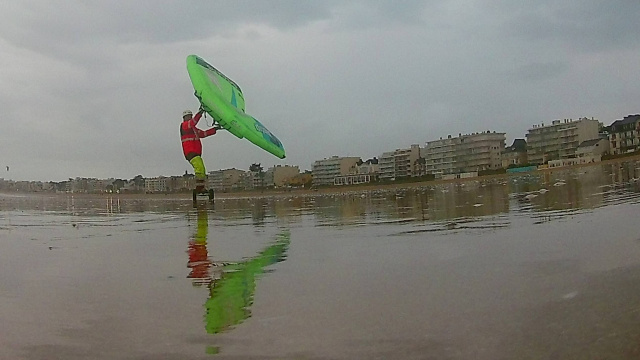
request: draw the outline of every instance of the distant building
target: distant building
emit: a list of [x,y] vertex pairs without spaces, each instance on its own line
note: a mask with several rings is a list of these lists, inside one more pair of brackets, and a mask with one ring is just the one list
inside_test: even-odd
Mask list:
[[446,139],[441,138],[437,140],[427,142],[425,147],[422,151],[422,157],[425,158],[425,170],[426,174],[431,174],[440,177],[444,174],[449,174],[457,172],[456,163],[457,158],[456,151],[457,144],[460,144],[460,137],[452,138],[450,134]]
[[487,131],[484,132],[461,135],[460,133],[458,137],[453,138],[449,135],[446,139],[442,139],[427,142],[423,151],[423,155],[425,159],[425,172],[439,178],[446,174],[471,173],[486,170],[493,170],[502,168],[502,160],[501,155],[505,145],[505,133],[500,133]]
[[265,173],[262,171],[250,171],[249,174],[250,175],[247,180],[251,182],[251,184],[250,188],[256,189],[263,188],[264,186],[264,181]]
[[421,175],[416,174],[416,162],[421,156],[421,150],[418,144],[413,144],[410,148],[404,149],[397,149],[391,152],[386,152],[381,155],[379,159],[379,176],[380,180],[395,180],[399,178],[403,178]]
[[344,157],[332,156],[331,158],[315,161],[312,166],[313,185],[316,186],[329,185],[333,185],[336,177],[347,175],[355,168],[357,163],[362,160],[358,157]]
[[507,168],[510,166],[518,166],[523,165],[528,163],[527,154],[527,144],[525,139],[514,139],[512,145],[504,149],[501,156],[502,162],[502,167]]
[[245,171],[241,176],[240,180],[239,181],[240,183],[239,188],[247,190],[251,190],[256,188],[255,183],[255,175],[257,174],[251,171]]
[[610,133],[609,137],[610,143],[610,150],[612,154],[622,154],[635,151],[640,148],[640,114],[630,115],[625,117],[621,120],[617,120],[610,125]]
[[598,139],[589,140],[582,142],[578,147],[576,151],[576,156],[584,161],[582,163],[588,163],[601,161],[603,155],[609,154],[610,150],[610,143],[608,139],[602,137]]
[[174,191],[181,192],[190,191],[195,189],[195,176],[192,174],[188,174],[185,170],[185,174],[180,176],[171,176],[169,180],[169,191]]
[[549,169],[553,168],[556,168],[570,166],[581,164],[581,161],[585,161],[578,158],[561,158],[563,159],[549,160],[547,164]]
[[395,163],[394,152],[386,152],[379,156],[379,179],[384,181],[395,180]]
[[358,164],[356,169],[358,174],[378,174],[379,172],[379,161],[377,157],[373,157],[373,158],[366,161]]
[[505,146],[505,133],[487,132],[476,133],[460,136],[460,143],[456,149],[456,167],[459,173],[477,172],[487,170],[496,170],[502,168],[502,163],[501,154]]
[[[421,156],[415,160],[413,164],[412,175],[415,177],[420,177],[425,175],[426,173],[426,159]],[[420,153],[422,154],[422,149],[420,149]]]
[[264,186],[271,187],[281,187],[287,185],[288,181],[300,173],[298,166],[278,165],[268,169],[264,174]]
[[583,141],[595,139],[599,139],[599,129],[600,125],[599,121],[592,119],[582,118],[575,121],[571,119],[558,120],[554,120],[551,125],[535,125],[530,129],[526,135],[527,141],[527,155],[529,163],[538,164],[544,164],[550,160],[554,160],[574,157],[578,147]]
[[359,161],[349,174],[341,176],[336,177],[334,180],[334,185],[352,185],[368,183],[373,182],[378,180],[379,168],[378,159],[374,157],[373,159],[370,159],[365,162]]
[[218,191],[229,191],[233,190],[244,189],[245,181],[245,171],[233,168],[231,169],[220,170],[214,171],[210,171],[208,178],[208,187]]
[[296,187],[307,186],[311,185],[312,183],[312,177],[311,173],[307,172],[303,173],[301,173],[295,176],[289,180],[289,185]]
[[168,184],[169,186],[169,178],[161,176],[162,177],[148,178],[144,179],[145,193],[154,193],[165,192],[169,191]]
[[77,177],[77,178],[69,180],[69,191],[73,193],[99,193],[107,191],[107,187],[113,183],[114,179],[104,179],[100,180],[95,178],[83,178]]

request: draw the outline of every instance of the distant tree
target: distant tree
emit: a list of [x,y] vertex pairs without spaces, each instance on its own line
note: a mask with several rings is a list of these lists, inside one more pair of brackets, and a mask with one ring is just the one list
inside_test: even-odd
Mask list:
[[125,184],[125,180],[121,179],[117,179],[112,182],[113,187],[113,190],[119,190],[123,188]]
[[249,171],[254,172],[260,173],[263,172],[263,168],[260,163],[254,163],[250,165],[249,170]]
[[142,175],[138,175],[131,179],[131,180],[137,188],[144,188],[145,183],[144,178]]

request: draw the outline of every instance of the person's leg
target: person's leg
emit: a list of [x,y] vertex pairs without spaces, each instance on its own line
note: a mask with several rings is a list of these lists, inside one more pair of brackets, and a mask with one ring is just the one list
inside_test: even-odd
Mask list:
[[205,188],[206,172],[205,166],[201,156],[195,156],[189,161],[191,164],[193,166],[196,180],[196,190],[201,191]]

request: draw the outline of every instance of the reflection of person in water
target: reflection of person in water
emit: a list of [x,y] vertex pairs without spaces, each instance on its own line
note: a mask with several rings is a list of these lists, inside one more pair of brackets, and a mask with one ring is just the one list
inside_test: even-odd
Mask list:
[[188,244],[188,254],[189,260],[187,266],[190,270],[188,278],[192,279],[195,286],[207,285],[209,289],[209,298],[206,302],[205,327],[207,332],[212,334],[224,331],[242,322],[250,316],[249,307],[252,303],[256,285],[256,277],[263,272],[265,267],[285,259],[285,255],[290,241],[289,231],[284,231],[278,235],[275,243],[260,252],[257,256],[238,263],[213,263],[209,258],[207,246],[208,234],[208,213],[206,205],[197,209],[197,227]]
[[210,279],[209,269],[212,266],[208,256],[207,244],[208,228],[208,214],[206,206],[197,209],[197,226],[194,234],[188,245],[188,254],[189,260],[187,265],[191,270],[187,277],[193,279],[193,284],[199,286],[208,283]]
[[252,303],[256,285],[256,277],[263,272],[265,267],[284,260],[290,240],[289,231],[283,231],[278,237],[276,242],[262,251],[255,257],[239,263],[224,265],[220,276],[209,283],[210,297],[206,302],[205,327],[208,333],[213,334],[224,331],[242,322],[250,316],[249,307]]

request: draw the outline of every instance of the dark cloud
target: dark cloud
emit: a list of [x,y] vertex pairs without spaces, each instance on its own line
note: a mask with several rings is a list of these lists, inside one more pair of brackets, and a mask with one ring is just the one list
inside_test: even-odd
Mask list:
[[390,21],[402,21],[415,19],[420,16],[420,9],[424,7],[424,1],[405,1],[400,3],[388,0],[380,1],[308,1],[286,0],[260,1],[249,0],[223,1],[194,1],[145,0],[141,1],[114,3],[110,1],[85,2],[81,1],[50,2],[26,1],[6,9],[3,30],[5,37],[18,43],[32,44],[45,47],[47,40],[55,39],[55,43],[64,45],[116,41],[120,43],[166,43],[204,39],[216,34],[223,36],[231,33],[240,26],[251,24],[262,24],[281,30],[293,29],[317,21],[326,20],[343,12],[350,16],[345,21],[356,23],[363,18],[370,18],[370,26],[380,26]]

